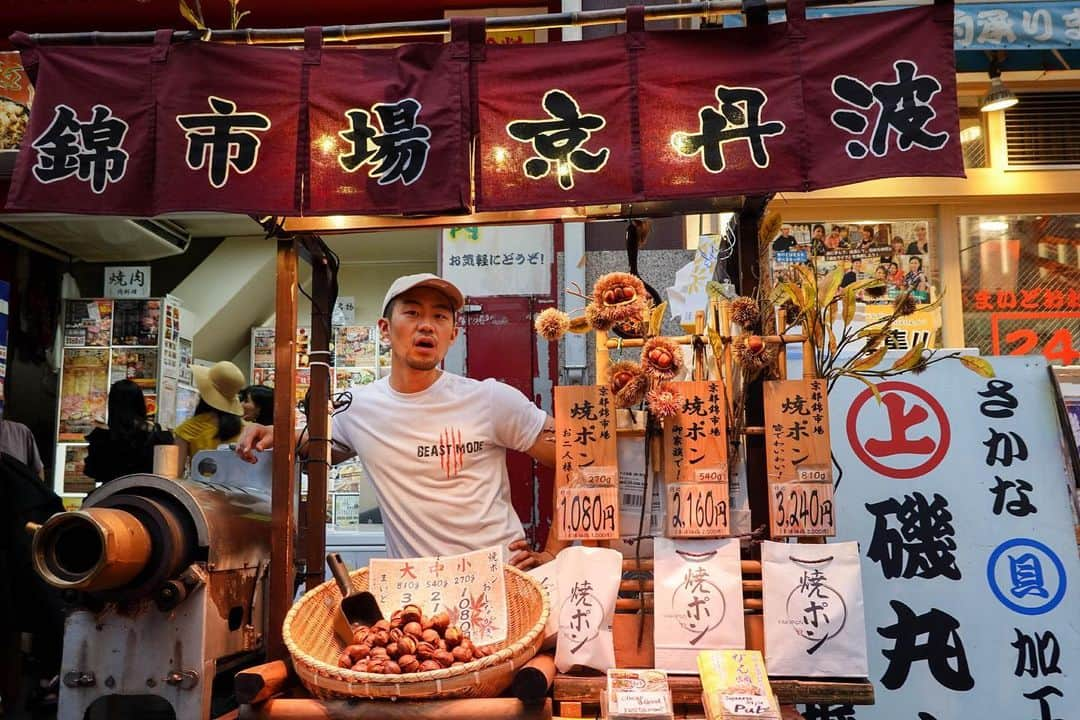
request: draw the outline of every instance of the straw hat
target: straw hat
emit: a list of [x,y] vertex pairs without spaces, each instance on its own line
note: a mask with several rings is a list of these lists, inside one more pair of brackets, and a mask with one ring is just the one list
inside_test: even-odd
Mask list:
[[246,380],[241,370],[234,364],[228,361],[220,361],[210,367],[192,366],[192,371],[195,383],[202,399],[211,407],[224,412],[242,416],[244,411],[238,397],[239,393],[246,385]]

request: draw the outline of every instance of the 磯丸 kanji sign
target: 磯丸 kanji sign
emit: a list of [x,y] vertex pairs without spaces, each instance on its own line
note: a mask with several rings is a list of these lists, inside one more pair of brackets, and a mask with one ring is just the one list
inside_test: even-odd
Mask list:
[[857,708],[856,719],[989,717],[1062,718],[1075,716],[1076,685],[1068,680],[1080,666],[1080,633],[1076,624],[1078,562],[1074,532],[1070,476],[1062,445],[1052,388],[1044,358],[994,357],[995,378],[986,379],[950,362],[935,365],[920,375],[876,383],[882,399],[879,403],[862,383],[842,378],[831,391],[833,451],[838,466],[836,491],[839,539],[858,541],[861,553],[870,676],[875,685],[877,706]]
[[810,190],[874,178],[923,175],[962,176],[952,43],[952,3],[807,22],[803,0],[788,0],[788,22],[747,28],[646,32],[642,7],[628,7],[626,34],[575,43],[486,46],[477,19],[452,20],[450,42],[405,44],[393,49],[324,48],[318,28],[308,30],[303,48],[248,47],[201,42],[172,44],[170,31],[160,31],[151,47],[39,47],[22,34],[14,37],[37,91],[8,199],[9,209],[144,215],[187,210],[214,210],[274,215],[458,213],[739,195],[781,190]]

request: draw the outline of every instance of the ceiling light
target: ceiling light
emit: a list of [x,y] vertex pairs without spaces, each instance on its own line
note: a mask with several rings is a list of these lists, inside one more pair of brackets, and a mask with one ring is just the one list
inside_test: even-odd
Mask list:
[[1012,91],[1005,87],[1001,78],[1000,60],[992,56],[988,72],[991,82],[989,90],[980,102],[980,108],[982,112],[991,112],[1004,110],[1018,104],[1018,98]]

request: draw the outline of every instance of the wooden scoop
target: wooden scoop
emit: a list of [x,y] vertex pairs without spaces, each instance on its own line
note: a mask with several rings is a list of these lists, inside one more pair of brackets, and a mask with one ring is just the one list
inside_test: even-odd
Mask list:
[[354,623],[369,626],[384,618],[374,595],[366,591],[353,593],[348,570],[339,553],[329,553],[327,557],[327,563],[338,584],[342,597],[334,617],[334,627],[338,637],[348,644],[352,644]]

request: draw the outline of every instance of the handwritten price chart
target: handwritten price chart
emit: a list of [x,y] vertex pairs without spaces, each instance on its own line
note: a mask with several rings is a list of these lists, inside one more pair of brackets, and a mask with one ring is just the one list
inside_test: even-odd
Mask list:
[[560,540],[606,540],[619,538],[619,512],[618,475],[614,405],[606,386],[566,386],[555,388],[557,456],[557,472],[556,533]]
[[507,636],[507,598],[500,548],[493,547],[464,554],[429,558],[393,559],[372,558],[369,562],[369,577],[370,589],[386,616],[408,604],[418,604],[426,616],[445,610],[450,616],[451,625],[456,625],[477,644],[502,642]]

